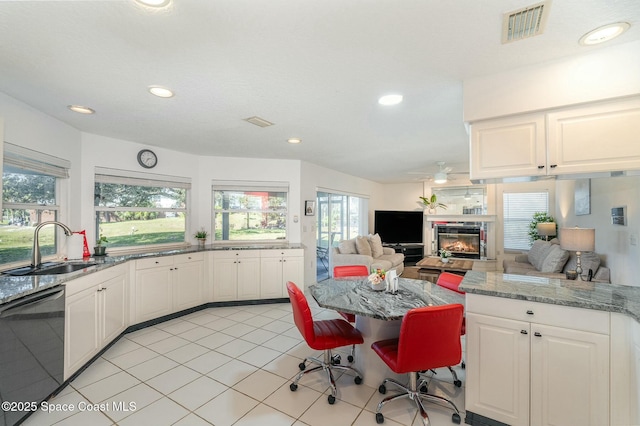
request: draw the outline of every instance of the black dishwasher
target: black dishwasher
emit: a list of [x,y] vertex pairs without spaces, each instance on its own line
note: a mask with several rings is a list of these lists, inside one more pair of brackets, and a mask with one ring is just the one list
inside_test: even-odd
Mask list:
[[0,400],[2,404],[0,425],[11,426],[19,423],[55,391],[63,383],[64,363],[64,317],[65,307],[64,286],[56,286],[7,303],[0,306]]

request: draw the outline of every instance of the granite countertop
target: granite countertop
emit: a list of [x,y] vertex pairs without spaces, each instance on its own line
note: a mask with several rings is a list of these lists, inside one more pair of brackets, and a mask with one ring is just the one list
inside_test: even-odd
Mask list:
[[93,257],[84,260],[71,261],[71,263],[91,262],[98,265],[70,273],[57,275],[21,276],[0,275],[0,305],[4,304],[28,295],[63,284],[71,280],[132,260],[148,257],[166,256],[207,251],[250,250],[295,249],[305,248],[302,244],[284,244],[254,245],[222,245],[212,244],[201,247],[197,245],[185,246],[184,248],[159,251],[143,252],[121,255],[98,257]]
[[468,271],[460,286],[460,290],[473,294],[478,294],[506,298],[525,300],[544,303],[621,313],[625,314],[640,322],[640,288],[636,287],[603,283],[569,280],[492,272]]
[[400,278],[398,294],[390,294],[383,291],[374,291],[369,284],[365,276],[346,279],[329,279],[310,286],[308,290],[320,306],[342,312],[365,316],[387,321],[402,319],[409,309],[426,306],[434,306],[455,303],[464,304],[464,296],[460,294],[436,285],[428,281]]

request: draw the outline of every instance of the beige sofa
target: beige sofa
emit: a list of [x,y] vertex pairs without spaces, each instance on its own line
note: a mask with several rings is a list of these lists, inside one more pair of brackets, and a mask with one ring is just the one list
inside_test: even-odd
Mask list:
[[[504,273],[512,274],[540,276],[546,277],[566,279],[566,271],[575,271],[576,267],[576,253],[560,249],[559,240],[555,239],[551,241],[536,240],[527,254],[516,255],[514,260],[504,260],[503,265]],[[601,265],[601,259],[596,253],[590,252],[583,252],[581,255],[581,262],[583,271],[583,275],[586,279],[589,269],[593,269],[593,281],[610,283],[610,269]]]
[[400,253],[396,253],[394,249],[387,247],[383,247],[379,236],[376,234],[365,237],[361,236],[348,240],[344,240],[339,243],[338,247],[333,247],[331,255],[331,270],[334,266],[347,265],[364,265],[371,271],[378,268],[387,271],[395,269],[399,276],[404,270],[404,254]]

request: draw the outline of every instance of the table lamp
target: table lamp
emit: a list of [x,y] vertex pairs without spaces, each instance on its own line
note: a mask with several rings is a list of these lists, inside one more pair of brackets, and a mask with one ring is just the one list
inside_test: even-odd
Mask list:
[[556,223],[552,222],[541,222],[536,224],[536,229],[539,236],[543,236],[545,237],[545,241],[548,241],[548,237],[551,236],[555,236],[556,234]]
[[586,251],[595,251],[595,229],[580,228],[576,227],[574,228],[561,228],[559,236],[560,241],[560,245],[562,249],[576,252],[576,272],[580,280],[583,280],[581,262],[581,252]]

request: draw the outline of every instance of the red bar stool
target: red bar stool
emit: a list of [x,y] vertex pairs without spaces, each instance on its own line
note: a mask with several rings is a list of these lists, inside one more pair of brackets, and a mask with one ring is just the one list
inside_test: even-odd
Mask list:
[[462,326],[463,308],[462,304],[451,304],[449,305],[424,307],[412,309],[403,318],[399,338],[374,342],[371,347],[392,371],[398,374],[408,373],[409,381],[407,387],[394,379],[385,379],[379,388],[379,393],[386,394],[386,383],[391,383],[405,392],[387,397],[378,403],[376,414],[376,420],[379,424],[384,422],[384,417],[381,411],[385,404],[400,398],[408,398],[415,403],[425,425],[429,424],[428,416],[424,407],[422,399],[448,403],[455,411],[452,416],[452,422],[459,424],[461,420],[459,410],[452,401],[441,396],[423,393],[418,388],[418,376],[420,371],[428,370],[457,364],[461,358],[460,330]]
[[[335,266],[333,270],[333,278],[356,277],[365,277],[369,275],[368,268],[364,265],[343,265],[339,266]],[[351,323],[355,323],[355,315],[350,313],[338,312],[341,316]],[[355,357],[355,345],[353,345],[351,349],[351,353],[347,358],[350,363],[354,361]],[[333,361],[339,363],[339,355],[334,355],[335,360]]]
[[[287,282],[287,288],[292,307],[294,322],[309,347],[313,349],[324,351],[324,356],[322,360],[314,357],[307,357],[298,365],[301,371],[290,385],[290,391],[297,391],[299,381],[304,375],[321,370],[327,374],[331,389],[331,393],[328,397],[329,404],[335,404],[337,390],[332,370],[343,370],[355,373],[354,383],[362,384],[362,374],[351,366],[335,365],[332,361],[332,350],[338,347],[363,343],[363,339],[359,331],[346,321],[342,319],[324,320],[314,321],[304,293],[293,282]],[[306,362],[317,363],[316,367],[306,370]]]

